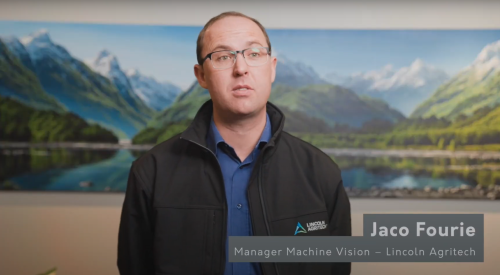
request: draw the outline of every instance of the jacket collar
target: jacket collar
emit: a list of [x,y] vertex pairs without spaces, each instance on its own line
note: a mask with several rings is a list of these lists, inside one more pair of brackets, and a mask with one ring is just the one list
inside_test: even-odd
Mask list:
[[[206,138],[209,130],[213,112],[213,101],[210,99],[201,106],[192,122],[185,131],[181,132],[180,138],[185,139],[198,144],[208,149]],[[285,116],[278,107],[267,101],[266,107],[266,111],[269,117],[271,126],[271,137],[266,146],[274,146],[279,140],[284,126]]]
[[[210,122],[210,126],[208,130],[207,137],[207,146],[216,156],[219,150],[218,145],[220,143],[225,143],[225,141],[221,135],[215,124],[214,120],[212,115],[212,118]],[[261,135],[254,149],[258,148],[264,143],[268,143],[272,136],[271,129],[271,125],[269,116],[266,112],[266,121],[265,126]]]

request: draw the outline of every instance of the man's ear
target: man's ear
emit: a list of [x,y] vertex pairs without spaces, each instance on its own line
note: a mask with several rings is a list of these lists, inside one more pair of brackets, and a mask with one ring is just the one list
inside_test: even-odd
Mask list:
[[276,74],[277,58],[278,57],[272,56],[271,57],[271,82],[272,84],[275,80]]
[[205,74],[204,70],[202,66],[198,64],[195,64],[194,67],[194,72],[200,86],[204,88],[204,89],[208,89],[208,86],[205,79]]

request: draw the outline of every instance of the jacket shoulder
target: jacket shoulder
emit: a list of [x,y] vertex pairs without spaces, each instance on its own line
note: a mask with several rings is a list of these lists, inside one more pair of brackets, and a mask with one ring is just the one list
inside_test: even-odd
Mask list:
[[327,186],[327,189],[336,189],[338,184],[342,181],[341,174],[341,170],[337,163],[327,154],[317,147],[287,132],[283,131],[282,134],[282,138],[284,149],[290,152],[290,157],[297,159],[302,163],[302,167],[306,167],[310,173],[314,173],[322,182],[333,183],[334,186]]
[[134,175],[136,177],[144,184],[146,188],[150,187],[154,183],[155,179],[156,172],[159,167],[165,166],[165,162],[167,157],[172,155],[177,151],[181,149],[182,145],[185,144],[180,138],[180,133],[154,146],[142,155],[132,162],[131,171]]
[[[323,151],[310,143],[303,140],[283,130],[282,134],[283,136],[282,141],[288,146],[295,152],[299,155],[310,157],[312,161],[318,161],[326,165],[330,168],[340,172],[340,169],[336,162],[328,155]],[[314,163],[315,165],[318,163]]]

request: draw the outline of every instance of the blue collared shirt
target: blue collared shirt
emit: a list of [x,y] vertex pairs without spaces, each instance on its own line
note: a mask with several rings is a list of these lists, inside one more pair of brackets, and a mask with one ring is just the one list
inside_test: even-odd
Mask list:
[[[212,117],[207,138],[207,144],[209,148],[216,156],[220,164],[223,176],[228,209],[228,219],[227,228],[228,236],[249,236],[253,235],[247,197],[247,188],[249,183],[249,179],[259,153],[261,149],[271,138],[271,126],[268,114],[266,112],[266,124],[259,141],[251,154],[243,161],[241,161],[231,146],[225,142],[217,128]],[[260,275],[262,272],[258,263],[228,262],[228,237],[226,240],[226,265],[224,275]]]

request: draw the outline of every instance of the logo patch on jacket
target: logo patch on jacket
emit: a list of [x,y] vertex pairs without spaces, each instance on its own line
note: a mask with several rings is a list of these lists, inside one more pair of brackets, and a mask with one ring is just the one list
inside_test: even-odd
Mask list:
[[294,236],[295,235],[297,235],[299,233],[307,233],[307,232],[302,226],[300,223],[301,222],[298,222]]
[[326,229],[327,225],[324,220],[322,221],[318,221],[307,223],[307,229],[309,232],[312,231],[321,230]]
[[307,228],[307,230],[298,222],[294,236],[295,235],[297,235],[299,233],[305,233],[313,231],[326,229],[327,225],[325,221],[323,220],[324,221],[319,221],[311,222],[306,224]]

